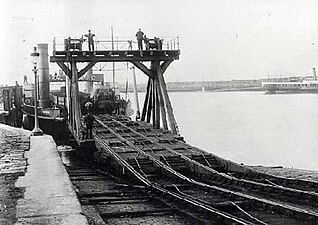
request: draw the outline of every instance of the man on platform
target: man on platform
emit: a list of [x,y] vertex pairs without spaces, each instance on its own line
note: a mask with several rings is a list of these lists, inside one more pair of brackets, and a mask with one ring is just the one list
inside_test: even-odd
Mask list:
[[142,51],[143,50],[143,46],[142,43],[144,34],[139,27],[139,30],[136,34],[138,45],[138,50]]
[[93,38],[95,35],[96,34],[92,34],[90,29],[89,31],[88,29],[88,34],[83,35],[86,37],[87,37],[88,41],[89,52],[90,51],[94,51],[94,42]]

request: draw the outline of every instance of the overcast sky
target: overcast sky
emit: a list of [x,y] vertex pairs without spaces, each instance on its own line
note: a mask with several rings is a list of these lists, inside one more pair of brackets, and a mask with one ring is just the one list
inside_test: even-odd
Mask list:
[[[51,51],[53,36],[63,37],[84,35],[90,28],[97,37],[110,37],[110,26],[114,27],[115,35],[127,39],[134,39],[136,31],[141,28],[148,37],[159,36],[180,36],[181,55],[179,60],[172,63],[165,75],[167,81],[216,80],[247,79],[285,76],[312,75],[312,67],[318,66],[318,0],[198,0],[194,1],[182,0],[175,1],[171,0],[151,1],[147,0],[43,0],[1,0],[0,21],[1,34],[0,47],[1,51],[0,60],[1,84],[13,84],[16,79],[21,83],[23,75],[32,76],[30,59],[29,55],[36,43],[48,43]],[[50,73],[54,73],[57,67],[50,64]],[[140,72],[138,76],[139,82],[143,80]]]

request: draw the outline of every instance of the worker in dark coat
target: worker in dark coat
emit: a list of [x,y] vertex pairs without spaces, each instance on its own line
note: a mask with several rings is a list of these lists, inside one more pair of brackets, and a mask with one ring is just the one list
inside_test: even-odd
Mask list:
[[92,130],[93,124],[95,120],[94,116],[89,112],[88,113],[84,118],[84,122],[86,125],[86,137],[87,139],[91,139],[93,138],[92,135]]
[[142,32],[140,28],[139,29],[139,30],[136,34],[138,45],[138,50],[142,50],[141,51],[143,50],[143,45],[142,44],[144,33]]
[[88,41],[89,52],[90,51],[94,51],[94,42],[93,38],[95,35],[96,34],[92,34],[90,29],[89,31],[88,29],[88,34],[83,35],[86,37],[87,37]]
[[149,41],[149,37],[148,39],[146,35],[144,35],[143,39],[144,41],[146,50],[150,50]]
[[14,103],[9,113],[11,118],[11,125],[15,127],[17,127],[17,110],[15,105]]
[[16,107],[16,124],[18,128],[19,126],[19,129],[22,125],[23,117],[23,113],[21,105],[18,104]]

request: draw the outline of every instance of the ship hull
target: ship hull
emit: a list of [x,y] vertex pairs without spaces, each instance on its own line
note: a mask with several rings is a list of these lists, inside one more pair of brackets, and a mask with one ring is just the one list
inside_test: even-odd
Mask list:
[[300,94],[305,93],[303,94],[308,93],[306,94],[311,93],[318,93],[318,89],[265,89],[265,94]]
[[[43,111],[39,110],[39,114],[38,118],[39,124],[40,129],[46,134],[52,135],[56,140],[63,140],[68,134],[66,126],[66,122],[65,118],[48,116],[47,114],[43,114]],[[24,129],[32,130],[34,127],[34,120],[35,122],[34,115],[34,107],[30,106],[24,106],[23,109],[23,113],[24,113],[22,125]],[[50,109],[46,109],[46,113],[50,111]]]

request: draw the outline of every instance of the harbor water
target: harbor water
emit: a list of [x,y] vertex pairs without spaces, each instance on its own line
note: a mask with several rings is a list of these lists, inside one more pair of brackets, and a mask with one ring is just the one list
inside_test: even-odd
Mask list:
[[[266,95],[262,92],[170,92],[170,97],[181,134],[189,144],[233,161],[250,165],[281,166],[292,168],[296,168],[318,170],[318,162],[317,164],[318,153],[317,149],[318,143],[318,94],[292,94]],[[140,106],[143,104],[144,93],[140,93]]]

